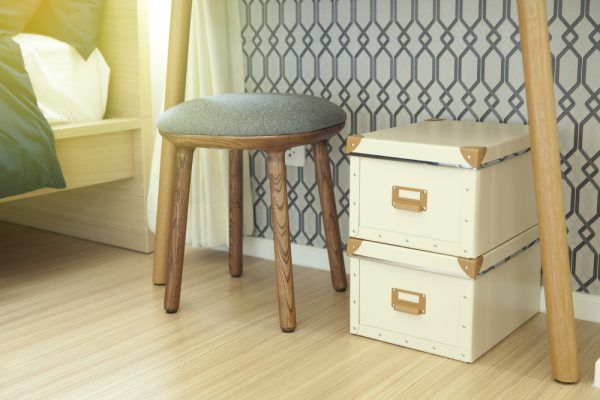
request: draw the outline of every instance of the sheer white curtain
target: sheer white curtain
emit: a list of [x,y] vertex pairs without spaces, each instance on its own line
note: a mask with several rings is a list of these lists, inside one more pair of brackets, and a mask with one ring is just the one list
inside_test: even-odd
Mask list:
[[[186,99],[190,99],[213,94],[244,91],[244,75],[241,37],[240,6],[238,0],[194,0],[193,3],[186,90]],[[194,156],[186,241],[193,246],[215,246],[227,243],[228,235],[228,150],[197,149]],[[164,94],[169,16],[169,1],[161,0],[151,0],[149,4],[151,27],[161,26],[157,29],[151,28],[151,41],[154,107],[157,116],[162,109]],[[148,217],[150,230],[155,231],[161,143],[160,137],[157,133],[152,162],[148,199]],[[244,229],[246,234],[252,233],[253,215],[247,153],[244,157]]]

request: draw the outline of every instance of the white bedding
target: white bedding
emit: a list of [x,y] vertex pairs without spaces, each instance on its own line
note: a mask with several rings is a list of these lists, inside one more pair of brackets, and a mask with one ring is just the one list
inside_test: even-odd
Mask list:
[[32,34],[19,34],[13,38],[21,47],[26,69],[29,74],[39,107],[46,118],[51,125],[94,121],[103,119],[106,109],[110,73],[110,69],[99,50],[95,49],[87,61],[70,45],[50,37]]

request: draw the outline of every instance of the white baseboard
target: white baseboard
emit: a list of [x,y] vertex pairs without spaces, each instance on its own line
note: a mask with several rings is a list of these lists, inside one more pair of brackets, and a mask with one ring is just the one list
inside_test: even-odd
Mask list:
[[[292,260],[294,265],[304,266],[316,269],[329,270],[329,264],[327,252],[325,248],[320,248],[292,243]],[[268,239],[245,236],[243,246],[245,255],[271,260],[274,260],[274,249],[272,240]],[[348,263],[348,258],[344,255],[346,266]]]
[[[329,270],[328,258],[326,249],[296,244],[292,244],[292,259],[294,264],[322,270]],[[577,319],[600,323],[600,296],[586,294],[575,292],[573,294],[574,312],[576,320]],[[246,236],[244,239],[244,254],[250,256],[271,260],[274,260],[273,243],[272,239],[268,239]],[[543,287],[540,296],[540,312],[546,312],[544,293]],[[348,258],[344,254],[345,263],[348,267]]]
[[[600,323],[600,296],[581,293],[579,292],[573,292],[573,299],[574,315],[576,319],[584,320],[593,322]],[[540,294],[540,312],[546,312],[544,289],[543,287]]]

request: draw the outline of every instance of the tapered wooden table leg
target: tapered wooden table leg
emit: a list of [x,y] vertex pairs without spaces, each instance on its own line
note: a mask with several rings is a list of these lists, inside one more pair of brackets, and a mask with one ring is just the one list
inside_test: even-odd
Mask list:
[[274,240],[275,266],[280,325],[283,332],[292,332],[296,326],[295,306],[290,238],[289,227],[285,161],[283,151],[268,152],[268,172],[270,183],[272,218],[272,225]]
[[229,272],[232,277],[238,277],[242,275],[243,271],[243,179],[243,152],[240,150],[230,150],[229,153]]
[[169,313],[177,312],[179,307],[186,235],[190,182],[194,148],[188,147],[178,147],[176,151],[176,157],[173,204],[173,217],[171,225],[170,242],[168,257],[168,273],[164,301],[164,308]]
[[[186,73],[188,54],[189,33],[191,17],[191,8],[192,0],[172,0],[171,25],[170,31],[165,98],[165,110],[184,101],[186,80]],[[165,284],[167,277],[167,261],[170,239],[170,225],[172,218],[173,181],[175,158],[175,148],[171,143],[163,139],[161,158],[157,212],[155,243],[153,265],[153,283],[158,284]]]
[[326,238],[328,255],[333,288],[337,291],[345,291],[347,286],[347,280],[344,263],[341,237],[340,232],[332,179],[329,161],[329,156],[326,141],[315,143],[312,147],[315,161],[316,177],[318,186]]
[[538,217],[542,256],[543,277],[547,312],[548,333],[553,377],[558,381],[567,383],[579,381],[578,362],[573,311],[571,282],[562,191],[562,184],[552,72],[545,0],[518,0],[521,43],[523,55],[528,112]]

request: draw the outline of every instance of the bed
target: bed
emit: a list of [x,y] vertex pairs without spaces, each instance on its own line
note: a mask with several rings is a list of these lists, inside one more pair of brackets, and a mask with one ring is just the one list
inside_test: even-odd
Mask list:
[[[65,182],[62,188],[59,181],[52,186],[0,198],[0,220],[26,225],[145,252],[151,251],[153,239],[146,222],[146,192],[153,136],[153,125],[151,111],[150,84],[146,4],[145,0],[104,0],[101,27],[97,47],[110,68],[110,82],[104,109],[98,110],[102,95],[90,102],[82,102],[80,116],[86,116],[79,121],[63,123],[69,119],[59,115],[47,115],[52,131],[57,159]],[[15,42],[32,42],[32,35],[15,36]],[[56,93],[46,90],[47,94],[63,96],[63,101],[68,101],[70,93]],[[38,99],[40,109],[44,109],[44,99]]]

